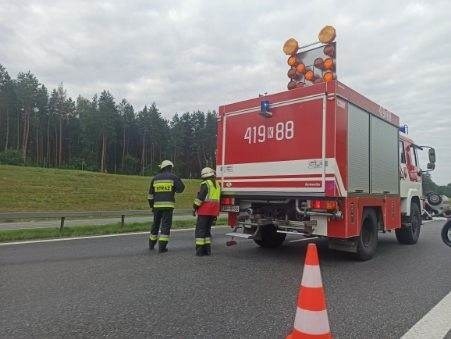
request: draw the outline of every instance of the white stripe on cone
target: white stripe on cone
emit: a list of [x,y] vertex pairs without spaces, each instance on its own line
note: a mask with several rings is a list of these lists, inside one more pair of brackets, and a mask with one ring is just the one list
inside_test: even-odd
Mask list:
[[330,332],[327,310],[319,311],[312,311],[304,310],[298,307],[297,310],[294,323],[294,328],[298,331],[307,334],[316,335],[320,335],[329,334]]
[[321,276],[320,269],[318,265],[304,265],[303,275],[302,278],[301,285],[304,287],[317,288],[322,287],[322,281]]

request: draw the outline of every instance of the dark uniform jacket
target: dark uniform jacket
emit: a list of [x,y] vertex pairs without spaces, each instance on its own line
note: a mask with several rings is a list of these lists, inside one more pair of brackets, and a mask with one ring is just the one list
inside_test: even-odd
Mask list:
[[151,208],[175,208],[175,193],[181,193],[185,190],[185,186],[179,177],[170,172],[166,171],[155,175],[150,184],[148,199]]

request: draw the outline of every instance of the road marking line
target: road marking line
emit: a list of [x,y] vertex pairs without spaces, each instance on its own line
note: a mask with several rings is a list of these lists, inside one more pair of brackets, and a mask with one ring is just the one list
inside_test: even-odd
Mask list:
[[[10,242],[0,243],[0,246],[17,245],[22,245],[40,243],[56,242],[63,241],[79,240],[90,239],[102,238],[117,237],[124,236],[137,235],[148,234],[150,231],[142,231],[138,232],[119,233],[115,234],[98,235],[88,236],[72,237],[60,238],[50,239],[32,240],[24,241]],[[194,231],[196,228],[187,228],[185,229],[176,229],[170,231],[172,232],[177,232]],[[214,226],[213,229],[224,228],[230,226]]]
[[451,291],[447,295],[425,315],[407,332],[400,339],[426,338],[433,339],[442,339],[451,329]]

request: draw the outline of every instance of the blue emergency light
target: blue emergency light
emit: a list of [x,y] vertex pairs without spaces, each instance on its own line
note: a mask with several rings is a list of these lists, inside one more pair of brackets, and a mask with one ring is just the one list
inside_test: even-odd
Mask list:
[[401,126],[399,126],[399,131],[403,133],[408,134],[408,126],[409,125],[405,124]]
[[270,112],[270,104],[268,100],[263,100],[265,101],[261,101],[261,110],[260,114],[265,117],[270,117],[272,116],[272,112]]

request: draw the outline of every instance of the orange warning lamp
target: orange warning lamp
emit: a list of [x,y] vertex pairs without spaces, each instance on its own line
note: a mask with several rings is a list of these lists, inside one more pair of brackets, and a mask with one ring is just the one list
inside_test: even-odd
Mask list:
[[288,83],[287,87],[289,91],[290,90],[297,88],[298,86],[297,82],[293,80],[292,80]]
[[319,57],[320,58],[316,58],[314,61],[314,66],[317,68],[322,69],[324,65],[324,61],[323,59]]
[[296,67],[296,72],[299,74],[304,74],[306,72],[306,68],[304,63],[299,63]]
[[314,72],[312,70],[308,70],[307,72],[306,70],[305,76],[304,74],[305,79],[309,81],[313,81],[314,79]]
[[324,72],[323,76],[323,80],[326,82],[332,81],[334,79],[334,75],[331,71],[327,71],[325,72]]
[[295,55],[297,52],[299,48],[299,45],[297,40],[293,38],[290,38],[284,43],[283,48],[283,52],[287,55]]
[[334,41],[336,37],[336,31],[334,27],[332,26],[324,26],[326,27],[322,28],[318,36],[319,41],[322,43],[326,44],[330,43]]
[[333,45],[326,45],[323,50],[323,53],[328,56],[332,58],[336,57],[335,56],[335,49]]
[[287,76],[292,79],[296,77],[297,76],[296,69],[297,68],[292,68],[287,72]]
[[296,67],[296,66],[298,63],[296,56],[290,56],[287,61],[288,65],[292,67]]
[[324,60],[324,69],[331,70],[332,70],[334,66],[334,62],[332,58],[326,58],[328,59]]

